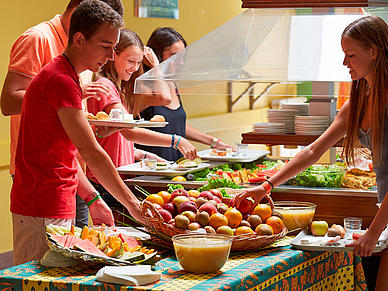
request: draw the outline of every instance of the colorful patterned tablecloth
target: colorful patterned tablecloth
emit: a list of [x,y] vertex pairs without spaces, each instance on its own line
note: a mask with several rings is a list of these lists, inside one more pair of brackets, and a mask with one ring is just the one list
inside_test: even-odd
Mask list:
[[49,268],[40,265],[38,261],[34,261],[0,271],[0,290],[53,290],[57,291],[74,290],[176,290],[183,291],[206,290],[210,291],[233,290],[277,291],[318,290],[367,290],[363,269],[359,257],[354,257],[353,253],[335,252],[307,252],[293,249],[289,246],[272,248],[251,252],[232,254],[224,267],[219,272],[211,274],[193,274],[183,271],[175,257],[170,257],[162,260],[157,263],[155,270],[162,273],[162,279],[155,284],[135,287],[123,286],[112,284],[107,284],[96,281],[95,273],[104,265],[88,262],[81,262],[77,266],[60,268]]

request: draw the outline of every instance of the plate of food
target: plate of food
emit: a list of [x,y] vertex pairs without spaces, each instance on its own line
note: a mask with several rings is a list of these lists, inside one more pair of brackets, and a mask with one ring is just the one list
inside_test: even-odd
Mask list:
[[[338,236],[332,237],[328,236],[328,233],[322,236],[317,236],[310,234],[308,230],[304,229],[291,241],[291,245],[297,249],[309,251],[325,251],[348,252],[352,252],[354,245],[355,241],[367,231],[365,230],[361,230],[356,232],[350,233],[346,233],[344,237]],[[387,247],[387,229],[381,234],[373,252],[379,252],[383,250]]]
[[164,116],[156,115],[148,121],[143,119],[135,120],[126,119],[120,120],[114,120],[110,119],[109,115],[102,111],[101,111],[94,115],[91,113],[86,113],[86,117],[88,121],[91,125],[99,126],[120,127],[124,128],[141,127],[164,127],[169,123],[165,121]]
[[247,150],[246,154],[237,153],[233,151],[229,150],[230,151],[225,151],[214,149],[208,149],[198,152],[198,155],[200,158],[212,161],[220,161],[243,162],[251,162],[265,156],[270,153],[269,151],[255,150]]

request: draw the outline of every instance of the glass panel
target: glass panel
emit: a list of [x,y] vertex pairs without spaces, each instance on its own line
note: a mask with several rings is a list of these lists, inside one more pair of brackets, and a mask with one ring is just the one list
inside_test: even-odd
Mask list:
[[388,8],[315,8],[313,9],[249,9],[203,37],[183,50],[141,76],[136,80],[135,93],[158,92],[166,87],[162,82],[168,82],[177,88],[181,94],[190,95],[241,95],[241,90],[232,90],[228,83],[244,84],[248,88],[253,83],[262,83],[264,87],[280,84],[296,84],[306,81],[329,81],[333,82],[350,81],[348,70],[342,65],[343,53],[340,44],[341,33],[346,26],[354,20],[370,13],[377,14],[386,18],[388,14]]

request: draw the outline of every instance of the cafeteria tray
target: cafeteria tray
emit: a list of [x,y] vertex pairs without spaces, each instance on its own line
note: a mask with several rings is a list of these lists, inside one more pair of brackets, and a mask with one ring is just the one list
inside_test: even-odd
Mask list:
[[141,121],[135,121],[137,120],[129,121],[120,121],[102,120],[98,120],[88,119],[88,121],[91,125],[100,126],[119,127],[123,128],[144,127],[164,127],[169,123],[167,122],[161,122]]
[[230,154],[226,154],[226,156],[211,156],[210,153],[213,149],[208,149],[198,152],[198,156],[202,158],[202,159],[206,159],[212,161],[217,161],[238,162],[251,162],[258,159],[263,157],[270,153],[269,151],[257,150],[248,150],[246,154],[246,155],[239,154],[235,153]]
[[[316,236],[309,234],[307,230],[303,230],[291,241],[291,245],[297,249],[309,251],[325,251],[348,252],[352,252],[354,247],[346,247],[345,245],[349,244],[353,242],[352,236],[351,232],[346,234],[345,238],[341,239],[334,245],[322,245],[314,244],[320,241],[324,243],[334,238],[332,237],[328,237],[327,234],[324,236]],[[373,252],[379,252],[383,250],[387,247],[387,228],[380,236],[378,241]],[[308,240],[309,243],[315,243],[313,244],[302,244],[301,240]],[[359,232],[366,232],[364,230]]]
[[136,175],[159,176],[171,176],[182,175],[182,176],[189,173],[194,172],[210,167],[210,163],[202,163],[197,166],[199,167],[189,168],[181,168],[183,169],[170,168],[159,170],[154,169],[156,170],[143,169],[140,164],[140,162],[139,162],[131,164],[127,165],[126,165],[116,168],[118,172],[118,173],[122,174],[131,175]]

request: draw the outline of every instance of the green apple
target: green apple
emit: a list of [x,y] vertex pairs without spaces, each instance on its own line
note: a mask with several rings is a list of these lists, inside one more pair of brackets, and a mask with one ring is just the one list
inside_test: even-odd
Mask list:
[[312,221],[309,226],[309,228],[311,232],[314,236],[324,236],[327,232],[329,227],[327,222],[325,221]]

